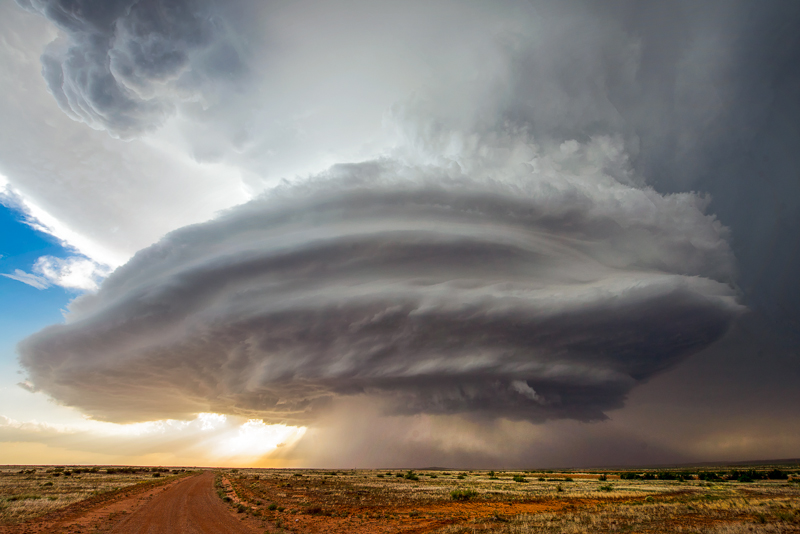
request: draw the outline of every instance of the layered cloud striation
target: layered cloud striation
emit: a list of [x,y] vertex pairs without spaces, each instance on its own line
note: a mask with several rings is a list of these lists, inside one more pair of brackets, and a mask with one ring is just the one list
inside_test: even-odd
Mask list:
[[733,262],[724,227],[704,210],[707,200],[694,194],[663,195],[619,180],[586,160],[609,140],[598,139],[582,146],[572,141],[549,150],[534,146],[499,179],[481,167],[413,165],[390,159],[336,167],[308,182],[281,187],[216,219],[173,232],[113,273],[96,293],[75,300],[65,324],[51,326],[20,343],[21,362],[28,371],[31,386],[99,418],[122,421],[188,417],[210,411],[296,424],[313,422],[335,397],[361,395],[375,400],[389,413],[462,413],[538,421],[552,418],[603,419],[607,410],[621,406],[629,389],[721,337],[740,310],[731,285]]

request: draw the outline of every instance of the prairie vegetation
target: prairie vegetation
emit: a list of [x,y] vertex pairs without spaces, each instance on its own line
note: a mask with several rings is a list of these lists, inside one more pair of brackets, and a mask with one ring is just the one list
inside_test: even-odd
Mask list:
[[5,466],[0,469],[0,524],[9,524],[29,520],[63,508],[91,497],[145,482],[149,482],[179,473],[181,469],[152,468],[148,467],[34,466]]
[[367,470],[349,471],[243,469],[221,472],[223,492],[237,512],[252,514],[280,531],[309,533],[336,532],[427,532],[443,534],[492,534],[612,532],[668,532],[722,534],[800,532],[800,474],[796,466],[792,469],[771,466],[745,470],[613,471],[576,472],[522,471]]

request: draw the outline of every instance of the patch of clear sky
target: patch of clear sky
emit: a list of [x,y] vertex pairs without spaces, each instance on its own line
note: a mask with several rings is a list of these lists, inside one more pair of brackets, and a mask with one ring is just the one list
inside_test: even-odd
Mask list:
[[[15,347],[20,340],[50,324],[63,322],[61,310],[77,295],[58,286],[42,290],[0,275],[0,386],[8,386],[10,382],[16,384],[21,378],[16,372],[18,368]],[[64,257],[71,255],[69,250],[63,247],[55,238],[32,228],[24,222],[24,216],[16,210],[0,204],[0,273],[13,273],[16,268],[29,272],[38,258],[45,255]]]

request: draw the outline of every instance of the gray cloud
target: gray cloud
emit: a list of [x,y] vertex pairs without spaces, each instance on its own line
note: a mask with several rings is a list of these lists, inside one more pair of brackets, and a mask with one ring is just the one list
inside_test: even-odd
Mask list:
[[532,161],[501,180],[472,178],[452,169],[413,167],[388,160],[340,167],[305,184],[280,188],[267,196],[234,209],[215,221],[181,229],[141,252],[107,279],[98,293],[75,301],[66,325],[54,325],[20,343],[21,361],[36,388],[100,418],[123,420],[181,417],[203,411],[259,416],[269,421],[308,422],[334,397],[358,395],[377,396],[392,413],[473,413],[538,421],[550,418],[603,419],[605,410],[621,406],[629,389],[719,338],[741,309],[729,284],[734,272],[724,227],[702,212],[705,202],[694,194],[662,196],[648,188],[626,185],[585,162],[596,139],[585,146],[575,143],[549,150],[532,146]]
[[42,72],[49,88],[62,110],[75,119],[123,138],[130,138],[161,126],[167,117],[174,113],[177,104],[186,101],[202,101],[210,83],[240,77],[245,69],[235,45],[228,37],[224,22],[211,3],[203,0],[128,0],[67,2],[62,0],[17,0],[23,8],[43,14],[64,33],[50,44],[42,57]]

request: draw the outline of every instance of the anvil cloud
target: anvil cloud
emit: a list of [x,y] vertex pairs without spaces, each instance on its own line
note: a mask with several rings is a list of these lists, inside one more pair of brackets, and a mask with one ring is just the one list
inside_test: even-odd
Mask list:
[[[270,422],[309,423],[332,398],[356,395],[376,396],[389,413],[471,413],[538,421],[553,418],[602,419],[607,409],[619,407],[632,387],[718,339],[741,309],[729,284],[734,269],[724,227],[703,211],[706,201],[695,194],[662,195],[621,181],[602,169],[625,167],[613,139],[597,138],[583,145],[573,141],[545,149],[521,139],[513,151],[486,143],[463,166],[416,166],[390,159],[338,167],[304,183],[279,188],[212,221],[173,232],[110,275],[98,293],[77,299],[65,325],[53,325],[20,344],[21,359],[34,387],[100,418],[121,421],[187,417],[205,411],[261,417]],[[506,167],[498,167],[498,153],[507,155]]]

